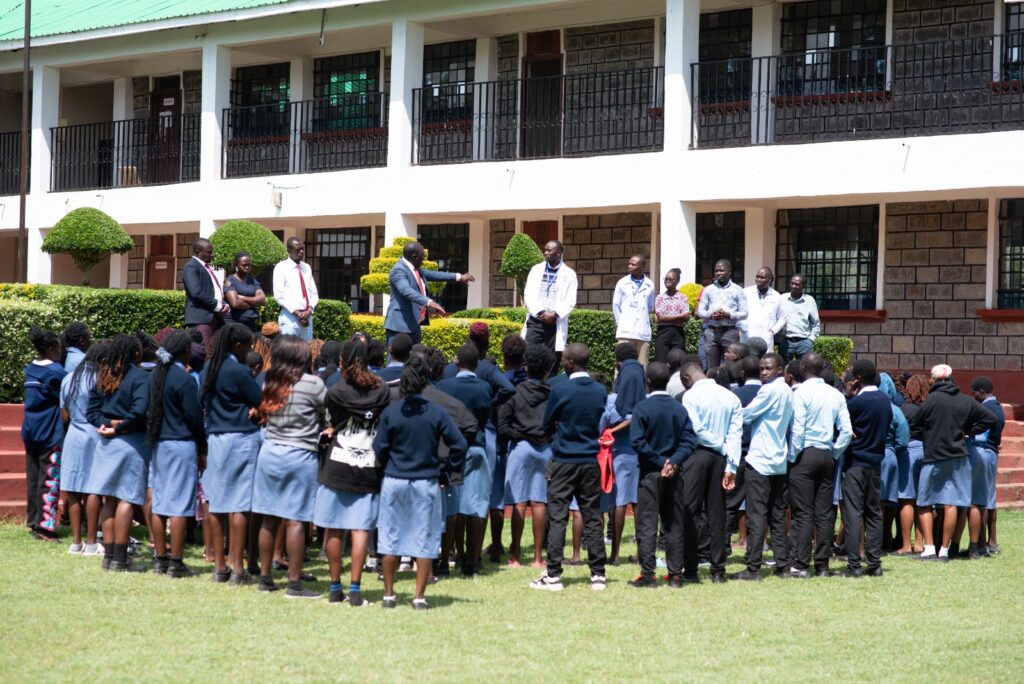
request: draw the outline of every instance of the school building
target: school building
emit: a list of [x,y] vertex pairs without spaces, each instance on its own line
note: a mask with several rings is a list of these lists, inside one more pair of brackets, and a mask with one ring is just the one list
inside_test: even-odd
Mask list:
[[[302,236],[322,295],[347,300],[359,312],[381,307],[358,284],[377,248],[397,236],[418,236],[445,269],[474,272],[479,280],[467,288],[448,288],[442,303],[449,309],[514,303],[511,282],[497,274],[502,250],[514,232],[564,240],[567,262],[580,273],[580,306],[606,308],[630,253],[648,254],[652,278],[679,266],[685,281],[708,281],[715,258],[731,258],[736,280],[750,285],[759,266],[772,266],[781,290],[797,269],[807,275],[828,333],[853,336],[857,351],[889,369],[921,369],[945,361],[957,369],[1021,372],[1024,339],[1024,4],[1007,0],[820,0],[760,2],[741,0],[243,0],[116,3],[116,10],[69,15],[56,0],[34,0],[33,9],[28,277],[31,282],[77,283],[80,278],[69,257],[44,255],[38,248],[48,229],[70,209],[91,205],[111,214],[135,237],[136,249],[95,269],[93,285],[175,288],[191,242],[231,218],[255,219],[285,237]],[[0,18],[0,281],[14,278],[23,26],[20,9]]]

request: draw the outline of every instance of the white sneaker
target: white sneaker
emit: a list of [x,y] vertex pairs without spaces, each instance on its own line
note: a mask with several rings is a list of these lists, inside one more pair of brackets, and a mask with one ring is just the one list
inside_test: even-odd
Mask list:
[[82,543],[75,544],[73,543],[69,546],[68,553],[72,555],[80,555],[84,552],[85,545]]
[[401,572],[405,572],[413,570],[413,566],[412,563],[406,562],[401,562],[397,571]]
[[529,586],[533,589],[545,590],[557,592],[562,591],[563,587],[560,576],[549,576],[546,571],[541,576],[531,582]]
[[90,545],[85,543],[82,553],[83,556],[104,556],[104,546],[100,543]]
[[604,591],[606,588],[606,584],[607,580],[605,575],[592,575],[590,582],[591,589],[595,591]]

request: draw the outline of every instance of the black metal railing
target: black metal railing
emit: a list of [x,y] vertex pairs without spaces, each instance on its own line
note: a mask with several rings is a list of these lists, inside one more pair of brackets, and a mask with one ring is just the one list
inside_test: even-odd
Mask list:
[[1024,129],[1024,34],[1019,33],[916,44],[827,50],[788,55],[704,62],[691,65],[691,77],[696,85],[691,107],[692,118],[691,146],[699,148],[828,141]]
[[0,195],[14,195],[20,193],[20,163],[21,135],[20,131],[0,133]]
[[664,72],[661,67],[653,68],[447,85],[429,86],[413,90],[413,164],[430,164],[511,159],[587,156],[661,150],[663,145]]
[[321,99],[226,109],[223,113],[223,155],[222,177],[231,178],[296,173],[305,173],[385,166],[387,161],[388,116],[389,94],[373,92],[341,95]]
[[51,129],[52,169],[50,191],[67,191],[187,182],[199,180],[200,140],[200,113],[55,127]]

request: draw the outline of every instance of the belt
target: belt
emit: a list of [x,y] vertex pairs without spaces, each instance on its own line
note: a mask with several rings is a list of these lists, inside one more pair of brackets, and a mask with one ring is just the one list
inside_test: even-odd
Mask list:
[[788,336],[785,338],[789,341],[794,341],[807,340],[811,338],[807,337],[794,337]]

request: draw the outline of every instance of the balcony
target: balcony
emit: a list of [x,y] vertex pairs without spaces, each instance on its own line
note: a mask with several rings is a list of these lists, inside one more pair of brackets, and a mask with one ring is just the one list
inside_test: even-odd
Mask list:
[[691,147],[700,148],[854,140],[1024,129],[1024,82],[1022,78],[1022,33],[929,43],[855,48],[699,63],[690,66],[696,94],[691,105],[694,127],[691,133]]
[[21,135],[19,131],[0,133],[0,195],[14,195],[19,194]]
[[225,109],[223,113],[223,178],[234,178],[297,173],[309,173],[384,166],[387,162],[388,114],[389,97],[387,93],[374,92],[341,95],[317,100],[287,102]]
[[657,151],[663,147],[664,72],[661,67],[624,71],[580,74],[447,85],[429,86],[413,90],[413,163],[422,165],[482,161],[585,156]]
[[200,115],[195,113],[66,126],[51,128],[52,169],[50,191],[68,191],[166,184],[199,180],[200,138]]

